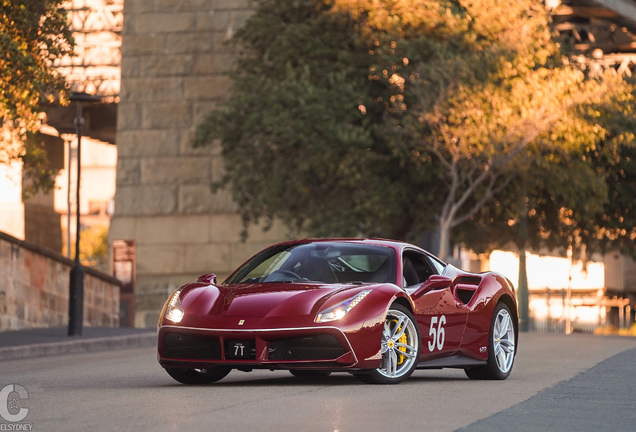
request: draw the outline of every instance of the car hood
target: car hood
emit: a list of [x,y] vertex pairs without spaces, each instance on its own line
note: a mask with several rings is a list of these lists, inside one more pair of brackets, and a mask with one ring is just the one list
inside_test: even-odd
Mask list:
[[327,284],[309,283],[305,284],[287,283],[261,283],[259,284],[239,284],[223,286],[212,285],[187,287],[182,291],[181,300],[185,313],[234,317],[260,317],[293,316],[313,314],[317,313],[326,302],[333,298],[330,304],[346,299],[364,289],[368,289],[368,285],[334,284]]

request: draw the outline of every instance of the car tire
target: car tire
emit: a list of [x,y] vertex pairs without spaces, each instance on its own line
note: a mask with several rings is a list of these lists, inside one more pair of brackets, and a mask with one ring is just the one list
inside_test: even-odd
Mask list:
[[326,371],[304,370],[290,370],[290,372],[293,376],[301,378],[319,378],[328,377],[331,373],[330,371]]
[[177,381],[184,384],[193,385],[209,384],[220,380],[229,374],[232,368],[218,366],[208,369],[189,369],[165,368],[166,372]]
[[486,365],[472,368],[465,370],[466,375],[471,379],[486,380],[504,380],[510,375],[513,365],[516,352],[516,329],[508,306],[500,301],[495,307],[488,337],[488,359]]
[[356,378],[366,383],[377,384],[396,384],[402,382],[410,377],[419,362],[421,342],[418,325],[411,312],[405,307],[395,302],[390,308],[385,319],[385,325],[382,334],[381,348],[382,356],[382,365],[376,369],[354,374]]

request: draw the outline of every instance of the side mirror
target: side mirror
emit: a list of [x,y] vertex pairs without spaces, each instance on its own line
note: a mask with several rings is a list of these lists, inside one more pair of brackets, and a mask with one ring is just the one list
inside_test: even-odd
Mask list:
[[435,290],[444,289],[450,287],[452,280],[450,277],[441,275],[431,275],[423,285],[431,290]]
[[197,282],[213,284],[217,284],[217,277],[214,273],[210,273],[208,274],[204,274],[197,277]]
[[440,290],[448,288],[452,283],[453,279],[447,276],[439,275],[432,275],[416,290],[412,295],[412,297],[417,298],[421,296],[425,293],[431,291]]

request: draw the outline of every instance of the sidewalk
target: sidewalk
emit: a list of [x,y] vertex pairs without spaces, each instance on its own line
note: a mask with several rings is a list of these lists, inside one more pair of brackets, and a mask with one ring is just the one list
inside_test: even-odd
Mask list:
[[84,327],[81,337],[67,336],[67,327],[54,327],[0,332],[0,361],[5,360],[77,353],[97,352],[110,350],[140,348],[156,346],[157,340],[156,329],[150,329],[91,327]]

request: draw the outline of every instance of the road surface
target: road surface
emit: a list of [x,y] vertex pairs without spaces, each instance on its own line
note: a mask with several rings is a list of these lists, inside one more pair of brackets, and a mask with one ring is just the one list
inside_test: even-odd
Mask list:
[[636,430],[634,409],[636,390],[636,338],[584,335],[536,334],[521,334],[518,354],[512,374],[507,381],[470,381],[461,370],[418,371],[404,384],[389,386],[362,384],[348,374],[337,373],[322,379],[299,379],[284,371],[233,372],[220,382],[207,386],[184,386],[171,379],[158,364],[154,349],[142,349],[18,360],[0,361],[0,388],[10,384],[22,386],[28,393],[28,399],[19,400],[19,406],[29,410],[21,424],[32,425],[32,431],[278,431],[453,431],[465,427],[467,431],[606,430]]

